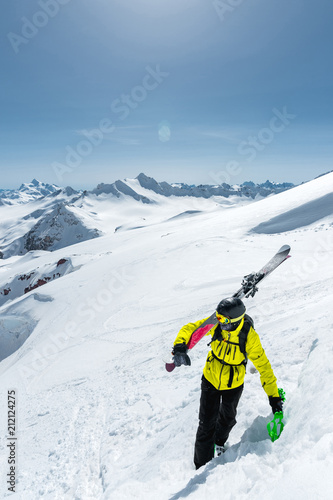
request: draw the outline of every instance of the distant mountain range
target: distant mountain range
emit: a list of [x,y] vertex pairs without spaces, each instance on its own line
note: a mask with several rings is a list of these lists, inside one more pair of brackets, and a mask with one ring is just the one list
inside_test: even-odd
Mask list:
[[65,188],[61,188],[55,185],[51,185],[46,183],[41,182],[35,179],[34,179],[29,183],[24,183],[17,189],[12,190],[8,189],[0,189],[0,205],[11,205],[16,204],[27,203],[44,197],[51,196],[56,196],[61,193],[70,196],[80,193],[69,187]]
[[[44,183],[34,179],[29,183],[22,184],[18,189],[12,190],[0,189],[0,205],[9,205],[26,203],[38,199],[46,197],[56,197],[60,195],[69,197],[76,196],[83,196],[90,194],[99,196],[101,194],[113,196],[119,198],[124,196],[128,196],[143,203],[151,203],[155,201],[149,197],[149,192],[167,197],[174,196],[189,196],[199,198],[209,198],[214,196],[218,196],[226,198],[233,196],[245,197],[254,199],[258,196],[262,197],[266,197],[272,194],[276,194],[295,187],[293,183],[275,183],[268,181],[261,184],[256,184],[252,182],[245,182],[239,185],[231,185],[224,183],[217,185],[189,185],[181,183],[170,184],[166,182],[158,182],[153,178],[147,176],[143,173],[140,173],[135,180],[118,180],[111,184],[107,184],[101,183],[94,189],[90,191],[76,191],[70,187],[62,188],[57,186]],[[135,188],[144,189],[145,193],[137,192]]]
[[[332,174],[297,187],[290,183],[279,184],[268,181],[262,184],[247,182],[240,185],[203,185],[171,184],[160,182],[142,173],[134,179],[118,180],[110,184],[100,184],[92,191],[77,191],[69,187],[62,188],[57,186],[43,183],[35,179],[30,183],[21,185],[17,190],[0,190],[0,259],[5,260],[15,256],[28,256],[22,259],[22,270],[17,276],[8,276],[0,285],[0,306],[25,294],[78,269],[75,260],[81,249],[64,250],[90,240],[101,238],[99,242],[90,246],[98,252],[105,238],[111,238],[108,252],[113,253],[113,245],[123,238],[119,234],[134,231],[134,235],[129,237],[135,242],[135,237],[144,229],[155,226],[161,229],[160,238],[168,237],[177,226],[181,233],[195,217],[199,221],[208,214],[220,212],[222,221],[226,211],[234,207],[244,208],[249,207],[250,213],[258,200],[262,210],[262,217],[251,220],[248,229],[249,234],[271,234],[282,233],[315,223],[332,215]],[[47,253],[60,251],[56,259],[45,266],[25,265],[31,260]],[[267,199],[269,195],[281,193],[294,188],[292,193],[286,192],[275,198]],[[324,195],[316,195],[317,184]],[[2,273],[6,270],[6,262],[1,262]],[[292,199],[298,202],[290,208]],[[36,300],[42,300],[37,293]]]
[[[219,185],[204,185],[170,184],[156,180],[141,173],[134,179],[118,180],[110,184],[100,184],[91,191],[77,191],[69,187],[62,187],[44,183],[34,179],[29,183],[22,184],[17,190],[0,190],[0,204],[4,208],[11,207],[9,223],[2,222],[0,216],[0,259],[16,255],[23,255],[30,251],[52,251],[102,236],[105,232],[99,214],[99,207],[108,202],[108,211],[113,214],[114,231],[137,228],[151,223],[154,217],[164,217],[163,207],[169,206],[170,198],[175,198],[173,216],[180,216],[201,212],[200,200],[213,205],[229,203],[225,199],[233,197],[230,203],[258,199],[295,187],[290,183],[277,184],[268,181],[263,184],[257,184],[250,182],[232,186],[226,183]],[[17,218],[15,218],[15,207],[19,208]],[[123,202],[127,205],[125,211]],[[194,205],[199,201],[199,206]],[[151,211],[150,206],[155,207]]]

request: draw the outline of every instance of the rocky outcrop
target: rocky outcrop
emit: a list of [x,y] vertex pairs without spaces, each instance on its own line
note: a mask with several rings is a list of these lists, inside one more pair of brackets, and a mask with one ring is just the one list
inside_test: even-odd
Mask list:
[[3,258],[7,258],[13,255],[21,255],[34,250],[52,251],[66,247],[80,242],[89,240],[101,236],[103,233],[92,225],[95,223],[93,218],[83,210],[77,207],[73,207],[63,202],[55,202],[49,210],[37,210],[26,216],[26,219],[38,219],[29,231],[5,246],[2,247],[2,254]]
[[13,300],[38,288],[45,285],[50,282],[60,278],[66,274],[72,273],[74,269],[70,258],[63,258],[54,263],[46,265],[41,268],[37,268],[20,275],[16,276],[8,282],[0,284],[0,307],[9,300]]

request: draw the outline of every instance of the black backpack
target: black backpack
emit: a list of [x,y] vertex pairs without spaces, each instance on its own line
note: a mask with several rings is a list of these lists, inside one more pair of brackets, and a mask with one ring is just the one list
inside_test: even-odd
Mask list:
[[240,332],[239,333],[239,344],[240,350],[246,357],[246,346],[247,338],[249,331],[251,327],[254,327],[254,323],[252,318],[249,315],[245,314],[244,320],[244,324]]

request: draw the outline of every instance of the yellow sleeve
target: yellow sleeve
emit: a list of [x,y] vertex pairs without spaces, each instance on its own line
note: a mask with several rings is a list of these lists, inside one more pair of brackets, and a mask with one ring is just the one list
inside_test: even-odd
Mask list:
[[279,397],[278,388],[276,382],[276,378],[273,371],[270,363],[261,344],[259,336],[255,330],[252,327],[249,332],[247,341],[246,345],[246,349],[248,357],[252,362],[260,374],[260,378],[262,386],[268,396]]
[[189,323],[182,327],[178,334],[174,343],[174,345],[184,343],[184,341],[187,345],[189,341],[193,332],[203,323],[209,318],[204,318],[206,319],[203,319],[193,323]]

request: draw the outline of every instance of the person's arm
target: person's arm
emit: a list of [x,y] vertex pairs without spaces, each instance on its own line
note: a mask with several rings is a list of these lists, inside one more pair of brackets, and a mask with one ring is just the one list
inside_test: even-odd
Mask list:
[[259,336],[255,330],[252,327],[249,332],[246,347],[248,357],[252,362],[258,371],[259,372],[262,386],[268,396],[270,405],[271,405],[273,413],[275,413],[282,410],[282,400],[279,394],[275,376],[273,370],[269,361],[261,344]]
[[183,326],[179,332],[175,340],[174,345],[179,344],[185,343],[187,345],[190,339],[193,332],[200,326],[202,325],[207,318],[203,319],[193,323],[189,323]]
[[187,353],[188,351],[187,345],[190,340],[192,333],[206,320],[204,319],[198,321],[194,323],[189,323],[181,328],[178,334],[174,343],[173,351],[172,352],[173,356],[173,360],[176,367],[178,367],[184,364],[189,366],[191,363],[190,359]]

